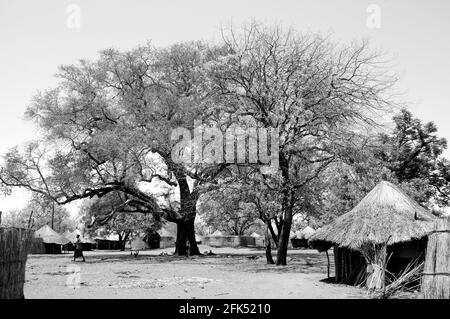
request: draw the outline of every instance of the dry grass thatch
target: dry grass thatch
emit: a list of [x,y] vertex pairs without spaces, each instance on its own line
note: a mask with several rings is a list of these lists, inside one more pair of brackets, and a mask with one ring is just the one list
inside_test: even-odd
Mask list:
[[368,243],[373,244],[385,244],[390,245],[395,243],[404,242],[424,237],[432,230],[435,217],[416,202],[405,194],[400,188],[386,181],[382,181],[370,192],[349,212],[337,218],[331,223],[315,233],[310,239],[314,247],[314,242],[330,242],[343,247],[348,247],[353,249],[357,249]]
[[429,299],[450,299],[450,218],[445,219],[440,219],[436,221],[434,230],[429,236],[423,276],[421,290],[424,298]]
[[45,225],[42,227],[33,234],[37,238],[42,238],[44,243],[49,244],[58,244],[62,245],[66,244],[70,242],[70,240],[60,235],[47,225]]
[[[412,293],[420,289],[420,281],[423,269],[424,269],[424,262],[417,259],[411,261],[401,273],[397,277],[392,274],[386,278],[387,282],[383,289],[381,290],[370,291],[369,293],[372,298],[381,299],[385,299],[392,298],[396,296],[400,296],[403,294]],[[388,272],[386,268],[384,268],[384,271]],[[386,267],[387,263],[383,266]]]
[[28,253],[32,237],[32,231],[26,229],[14,228],[0,228],[0,299],[20,299],[24,297],[23,292],[23,287],[25,279],[25,267]]

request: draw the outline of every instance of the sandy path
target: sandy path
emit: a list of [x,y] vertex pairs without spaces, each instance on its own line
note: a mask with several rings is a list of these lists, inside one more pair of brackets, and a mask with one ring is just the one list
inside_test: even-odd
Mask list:
[[185,258],[169,256],[158,256],[162,251],[171,252],[173,249],[140,252],[138,257],[130,256],[129,252],[116,252],[94,251],[85,253],[87,262],[71,262],[71,255],[31,255],[28,260],[25,293],[25,298],[258,298],[360,298],[365,296],[364,291],[353,287],[326,283],[320,280],[326,278],[326,259],[324,255],[311,250],[300,250],[290,251],[290,260],[287,267],[278,267],[265,264],[262,251],[248,248],[239,249],[225,248],[218,249],[202,246],[201,251],[212,249],[218,255],[205,257]]

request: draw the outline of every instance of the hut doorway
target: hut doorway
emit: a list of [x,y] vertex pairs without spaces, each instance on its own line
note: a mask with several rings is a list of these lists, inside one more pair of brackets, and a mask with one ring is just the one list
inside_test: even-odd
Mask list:
[[[366,247],[364,255],[359,251],[343,247],[334,246],[335,276],[335,282],[340,283],[347,284],[356,286],[365,283],[370,288],[380,288],[385,284],[380,280],[386,276],[386,278],[393,278],[397,276],[412,262],[417,261],[419,262],[424,260],[425,252],[427,244],[427,237],[407,242],[390,245],[385,248],[381,244],[377,247]],[[384,271],[384,264],[386,264],[386,274]]]
[[365,279],[366,263],[365,259],[361,253],[355,250],[350,249],[345,247],[339,247],[335,244],[334,249],[335,273],[335,282],[357,286]]
[[403,243],[399,243],[388,246],[387,253],[388,258],[387,267],[388,273],[397,276],[412,262],[417,261],[419,262],[424,261],[427,244],[427,237],[424,238]]

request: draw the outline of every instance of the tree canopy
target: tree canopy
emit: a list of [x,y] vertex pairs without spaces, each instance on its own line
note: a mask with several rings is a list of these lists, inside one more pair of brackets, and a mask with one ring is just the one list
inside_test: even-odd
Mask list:
[[[339,44],[320,34],[304,33],[253,23],[241,29],[223,29],[220,43],[186,42],[158,49],[148,44],[127,51],[103,50],[95,61],[80,60],[78,64],[62,66],[58,74],[59,81],[56,87],[36,95],[26,114],[44,133],[42,139],[28,143],[22,151],[14,147],[5,156],[0,172],[2,190],[7,192],[13,187],[23,187],[61,205],[80,199],[94,199],[90,204],[100,223],[132,223],[141,217],[157,224],[167,219],[178,226],[176,250],[179,254],[198,254],[194,224],[198,206],[209,223],[221,222],[214,227],[241,234],[259,218],[278,245],[277,264],[284,265],[294,214],[317,224],[324,223],[347,211],[382,178],[401,185],[424,206],[431,201],[441,206],[448,203],[449,163],[441,156],[447,142],[438,136],[434,123],[423,123],[405,109],[394,117],[394,130],[380,134],[378,119],[395,110],[390,91],[396,81],[382,55],[372,49],[367,41]],[[223,154],[210,161],[195,161],[196,151],[205,154],[211,150],[210,142],[225,142],[199,129],[196,121],[223,134],[238,127],[258,132],[256,149],[250,149],[250,137],[243,136],[244,144],[233,143],[232,154]],[[179,144],[180,136],[174,138],[173,132],[181,128],[191,136],[198,132],[208,142],[197,150],[195,143]],[[167,194],[157,194],[151,190],[158,183],[167,186]],[[235,152],[245,156],[244,163],[234,156]],[[272,170],[268,169],[264,158],[270,158]],[[187,161],[177,161],[173,155],[184,157]],[[164,204],[160,197],[171,200]]]

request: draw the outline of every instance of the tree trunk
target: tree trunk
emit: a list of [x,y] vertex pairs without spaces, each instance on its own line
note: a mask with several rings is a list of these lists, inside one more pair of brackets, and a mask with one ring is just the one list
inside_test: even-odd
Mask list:
[[330,262],[328,250],[325,250],[325,251],[327,258],[327,278],[330,278]]
[[282,220],[281,229],[278,235],[278,243],[277,258],[276,265],[287,265],[287,252],[292,221],[293,194],[290,188],[289,163],[287,159],[284,154],[280,152],[279,160],[280,162],[280,169],[282,174],[283,182],[283,206],[283,216]]
[[124,251],[125,249],[125,243],[124,236],[122,236],[119,232],[118,237],[119,235],[120,251]]
[[[267,264],[273,264],[275,263],[272,257],[271,248],[271,238],[270,234],[269,225],[267,225],[265,234],[266,258]],[[270,224],[270,219],[269,222]]]
[[285,216],[279,237],[278,247],[277,254],[277,260],[276,264],[279,265],[286,265],[287,263],[287,252],[288,248],[290,231],[292,222],[292,211],[288,208],[286,212],[286,215],[288,215],[288,211],[290,212],[288,216]]
[[52,207],[51,222],[51,228],[54,229],[54,222],[55,208],[55,204],[53,200],[52,203]]
[[181,218],[176,221],[177,227],[177,237],[175,254],[180,256],[193,255],[201,255],[195,239],[195,232],[194,223],[196,215],[196,206],[198,198],[198,194],[194,191],[191,193],[186,179],[186,175],[178,173],[177,180],[180,191],[180,210]]
[[194,224],[195,218],[187,221],[181,221],[177,222],[177,235],[175,255],[183,256],[190,255],[190,256],[197,255],[201,255],[197,245],[195,237],[195,233]]
[[271,223],[273,221],[269,220],[267,226],[274,242],[276,246],[277,248],[278,246],[278,238],[274,231]]
[[129,237],[130,233],[131,232],[124,232],[124,234],[123,235],[119,234],[120,250],[121,251],[125,251],[126,245],[126,243]]

